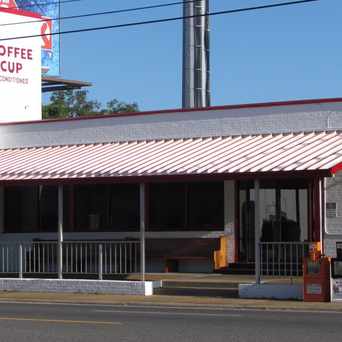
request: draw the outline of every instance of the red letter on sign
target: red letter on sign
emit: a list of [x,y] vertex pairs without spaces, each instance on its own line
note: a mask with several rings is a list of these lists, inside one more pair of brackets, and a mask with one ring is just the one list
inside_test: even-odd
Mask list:
[[16,66],[16,72],[17,74],[23,69],[23,65],[21,63],[17,63]]
[[42,42],[42,48],[44,49],[51,50],[52,48],[52,38],[51,34],[52,30],[52,21],[49,19],[48,19],[42,24],[41,28]]

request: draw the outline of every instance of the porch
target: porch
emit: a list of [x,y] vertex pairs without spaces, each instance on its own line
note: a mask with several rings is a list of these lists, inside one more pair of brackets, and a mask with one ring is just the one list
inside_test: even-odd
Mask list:
[[[335,132],[287,134],[129,142],[16,149],[0,151],[0,229],[3,234],[3,245],[0,250],[0,272],[20,275],[33,274],[63,277],[89,276],[101,278],[139,272],[144,280],[147,259],[151,264],[156,257],[163,262],[163,270],[173,261],[184,265],[185,258],[199,264],[206,258],[213,270],[222,271],[239,262],[254,263],[258,282],[262,273],[273,276],[276,272],[293,276],[300,275],[302,260],[306,252],[306,243],[310,241],[322,241],[323,194],[323,180],[338,170],[342,158],[336,154],[342,141],[342,134]],[[176,251],[165,250],[173,243]],[[38,238],[47,241],[33,241]],[[155,242],[154,248],[148,245]]]
[[[302,272],[302,261],[308,250],[308,242],[320,237],[319,226],[311,225],[315,220],[312,208],[315,200],[313,188],[316,184],[311,178],[275,179],[270,180],[264,177],[262,181],[255,181],[256,188],[251,188],[252,181],[212,180],[196,180],[149,183],[118,183],[55,184],[7,185],[2,188],[2,240],[0,244],[0,275],[6,276],[10,275],[70,278],[121,278],[129,274],[149,272],[203,272],[240,273],[239,265],[248,265],[254,274],[255,248],[261,248],[260,255],[261,274],[273,276],[300,276]],[[255,219],[257,203],[255,194],[259,194],[260,214],[260,246],[255,239]]]

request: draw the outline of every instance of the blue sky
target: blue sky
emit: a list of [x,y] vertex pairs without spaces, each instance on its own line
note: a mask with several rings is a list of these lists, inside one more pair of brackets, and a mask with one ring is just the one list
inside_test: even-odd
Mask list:
[[[253,12],[211,17],[211,65],[212,105],[218,105],[296,99],[342,96],[342,0],[322,0],[316,3]],[[167,23],[61,36],[61,77],[89,81],[94,84],[90,91],[90,97],[104,103],[113,98],[129,102],[137,102],[142,110],[154,110],[181,107],[182,22]],[[62,22],[62,30],[74,29],[92,26],[112,25],[139,20],[153,19],[181,15],[182,11],[181,5],[169,8],[83,19]],[[62,5],[62,15],[69,15],[171,2],[170,0],[98,0],[94,1],[85,0]],[[275,0],[211,0],[211,11],[245,7],[262,4],[284,2]]]

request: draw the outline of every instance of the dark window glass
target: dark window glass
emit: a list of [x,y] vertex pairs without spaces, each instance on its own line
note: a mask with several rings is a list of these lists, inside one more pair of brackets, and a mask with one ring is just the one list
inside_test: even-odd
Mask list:
[[186,224],[186,185],[183,183],[167,183],[161,184],[151,184],[149,190],[149,228],[153,230],[167,230],[171,228],[180,230],[184,228]]
[[223,229],[224,223],[224,187],[223,182],[210,182],[206,183],[188,183],[188,227],[195,230],[200,229],[210,230],[217,229]]
[[83,185],[75,187],[75,231],[98,231],[104,228],[106,224],[106,217],[107,211],[106,204],[106,200],[109,194],[108,193],[110,189],[104,185]]
[[150,184],[149,217],[150,218],[149,227],[152,230],[210,230],[223,229],[224,211],[223,182],[209,182],[205,183],[182,183]]
[[109,230],[114,231],[139,231],[139,186],[134,184],[119,184],[117,185],[112,185],[111,187],[110,202],[109,207],[110,209],[108,226]]
[[38,207],[38,187],[32,186],[23,186],[21,187],[17,186],[15,187],[11,187],[5,188],[5,231],[12,233],[24,233],[35,232],[39,230]]
[[57,186],[39,186],[39,203],[40,225],[40,231],[45,232],[57,232],[58,220],[58,190]]
[[75,197],[75,230],[78,231],[128,231],[134,231],[139,230],[139,186],[134,184],[115,184],[111,185],[88,185],[76,186],[74,191]]

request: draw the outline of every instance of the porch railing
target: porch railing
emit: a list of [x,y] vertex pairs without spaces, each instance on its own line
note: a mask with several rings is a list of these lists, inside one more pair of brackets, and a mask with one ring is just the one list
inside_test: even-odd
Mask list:
[[[140,258],[140,241],[65,241],[62,245],[62,256],[63,274],[74,275],[92,276],[97,275],[101,280],[103,275],[122,275],[139,272]],[[20,276],[27,274],[57,274],[58,270],[58,241],[39,241],[35,242],[13,243],[0,243],[0,274],[17,274]]]
[[291,277],[303,275],[303,260],[308,255],[309,247],[309,242],[260,242],[259,246],[260,260],[260,274],[266,276],[286,276]]

